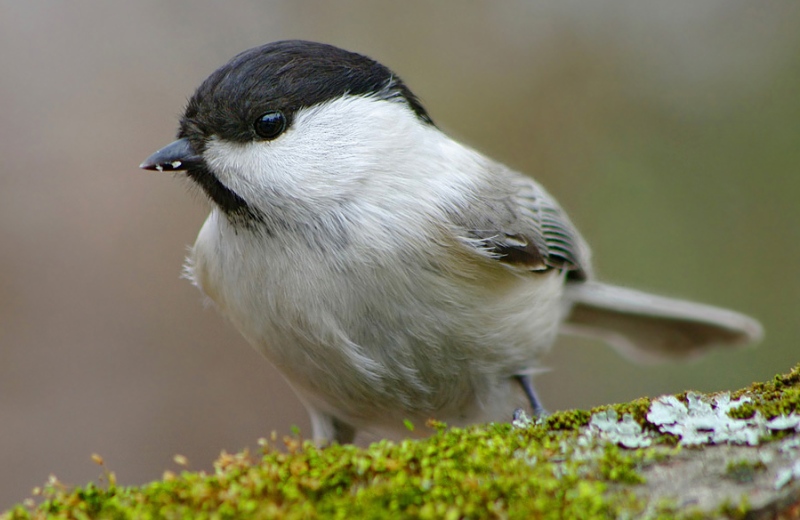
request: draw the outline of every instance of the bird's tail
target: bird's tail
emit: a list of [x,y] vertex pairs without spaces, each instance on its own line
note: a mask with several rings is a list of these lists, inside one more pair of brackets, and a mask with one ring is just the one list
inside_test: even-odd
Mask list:
[[759,322],[745,315],[717,307],[654,295],[621,287],[594,282],[568,283],[565,289],[565,296],[572,305],[571,311],[562,329],[563,333],[600,338],[628,357],[641,362],[646,362],[695,357],[714,347],[723,346],[742,346],[759,341],[763,335],[763,330]]

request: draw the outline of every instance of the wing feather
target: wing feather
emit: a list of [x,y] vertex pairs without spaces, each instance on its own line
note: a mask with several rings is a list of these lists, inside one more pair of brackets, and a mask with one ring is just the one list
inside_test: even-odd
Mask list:
[[501,262],[516,268],[532,271],[544,271],[552,269],[566,270],[570,279],[582,280],[590,277],[589,249],[563,210],[547,192],[533,180],[515,172],[497,167],[492,176],[493,182],[476,195],[469,208],[460,208],[460,213],[450,216],[470,242]]

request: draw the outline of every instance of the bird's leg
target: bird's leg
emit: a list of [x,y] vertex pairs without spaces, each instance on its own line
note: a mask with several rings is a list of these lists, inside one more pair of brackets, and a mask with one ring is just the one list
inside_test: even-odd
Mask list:
[[340,444],[351,444],[355,437],[356,431],[354,427],[334,417],[332,418],[334,434],[334,440]]
[[515,375],[514,377],[520,384],[527,397],[534,415],[537,418],[545,416],[547,412],[542,406],[538,397],[533,387],[531,375],[523,374],[525,375]]
[[321,445],[325,445],[331,442],[336,442],[340,444],[352,443],[355,437],[356,430],[353,426],[331,415],[306,404],[306,407],[310,415],[313,437],[314,441]]

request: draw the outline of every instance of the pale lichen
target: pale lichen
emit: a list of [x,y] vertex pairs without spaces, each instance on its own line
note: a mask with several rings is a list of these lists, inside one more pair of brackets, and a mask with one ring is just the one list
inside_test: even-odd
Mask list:
[[751,400],[745,396],[731,402],[730,394],[724,393],[709,397],[690,392],[686,397],[686,405],[674,396],[664,396],[653,401],[646,418],[650,423],[658,427],[659,431],[680,437],[680,444],[691,446],[706,444],[740,444],[757,445],[761,437],[767,433],[766,422],[758,412],[748,419],[735,419],[729,416],[729,411]]
[[598,412],[593,414],[586,431],[587,435],[595,436],[605,441],[620,445],[627,448],[641,448],[651,446],[653,442],[654,436],[651,432],[644,430],[640,424],[636,422],[631,414],[624,414],[621,420],[615,410],[611,409]]
[[800,479],[800,459],[798,459],[788,468],[780,470],[776,476],[774,485],[776,490],[781,489],[793,480]]

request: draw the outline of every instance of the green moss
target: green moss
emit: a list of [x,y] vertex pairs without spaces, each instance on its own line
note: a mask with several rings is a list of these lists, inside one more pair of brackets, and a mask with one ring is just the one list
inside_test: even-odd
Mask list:
[[755,415],[756,411],[756,406],[751,402],[747,402],[749,403],[744,403],[736,408],[733,409],[727,414],[731,417],[735,419],[750,419]]
[[[645,418],[651,401],[641,399],[627,403],[602,407],[589,411],[576,410],[558,413],[522,429],[503,424],[447,429],[440,423],[431,423],[437,433],[422,441],[378,442],[364,448],[334,445],[321,448],[296,436],[284,438],[283,446],[264,441],[262,453],[255,457],[245,452],[233,455],[222,454],[211,473],[197,472],[165,473],[163,480],[136,487],[119,487],[112,473],[106,472],[106,486],[91,484],[70,490],[53,480],[42,492],[39,506],[17,506],[3,515],[5,519],[52,518],[222,518],[385,518],[408,517],[431,518],[604,518],[625,516],[674,517],[678,514],[669,503],[647,504],[634,493],[643,480],[641,469],[652,461],[673,452],[662,445],[672,440],[662,435],[659,447],[631,451],[580,433],[594,412],[613,408],[620,417],[630,413],[644,428],[655,429]],[[800,366],[788,374],[733,394],[735,399],[747,392],[753,402],[731,413],[751,414],[758,410],[768,418],[795,411],[800,400]],[[758,471],[757,465],[739,462],[728,467],[731,478],[739,478],[743,471]],[[742,514],[748,504],[726,505],[725,514]]]
[[740,460],[733,460],[728,463],[725,470],[726,477],[740,483],[748,483],[753,481],[757,473],[764,471],[768,468],[763,461],[756,459],[752,460],[748,459],[742,459]]
[[593,414],[599,411],[610,409],[615,410],[620,417],[629,414],[642,426],[647,427],[646,416],[651,404],[651,400],[647,398],[640,398],[627,403],[600,406],[592,409],[591,412]]
[[548,429],[555,430],[574,430],[588,425],[592,415],[598,412],[612,409],[617,412],[619,417],[629,414],[633,416],[636,421],[643,426],[647,426],[646,415],[650,406],[651,400],[647,398],[641,398],[630,402],[617,404],[599,406],[588,410],[572,410],[556,412],[549,416],[545,420],[545,424]]
[[720,507],[718,516],[735,520],[747,518],[751,508],[748,495],[742,495],[742,496],[738,503],[730,501],[724,502]]
[[767,420],[782,415],[787,415],[793,412],[800,412],[800,365],[796,365],[788,374],[777,375],[770,381],[763,383],[756,383],[731,395],[733,399],[747,395],[752,401],[744,404],[729,412],[730,416],[734,418],[751,418],[758,410]]
[[286,438],[284,450],[267,443],[261,456],[255,459],[245,453],[221,456],[212,474],[185,472],[139,487],[124,488],[111,483],[105,489],[92,484],[71,490],[52,482],[44,491],[45,501],[32,512],[19,506],[6,514],[9,519],[54,517],[63,518],[249,518],[268,517],[297,518],[394,518],[400,516],[427,518],[482,518],[488,516],[515,518],[614,517],[624,511],[643,511],[643,506],[628,489],[610,490],[610,484],[642,482],[636,471],[642,455],[612,446],[596,446],[597,459],[571,457],[570,440],[579,435],[575,431],[555,432],[539,426],[519,430],[503,423],[465,429],[454,428],[436,433],[425,441],[379,442],[365,448],[335,445],[322,448],[295,438]]
[[546,417],[545,422],[546,427],[551,430],[576,430],[588,424],[591,417],[591,412],[584,410],[569,410],[556,412]]
[[598,459],[600,471],[604,478],[614,482],[619,482],[629,484],[641,484],[645,482],[644,478],[639,474],[638,470],[645,450],[635,451],[636,456],[632,457],[629,452],[624,452],[617,446],[608,444],[603,447],[603,456]]

